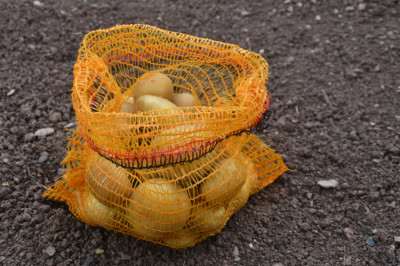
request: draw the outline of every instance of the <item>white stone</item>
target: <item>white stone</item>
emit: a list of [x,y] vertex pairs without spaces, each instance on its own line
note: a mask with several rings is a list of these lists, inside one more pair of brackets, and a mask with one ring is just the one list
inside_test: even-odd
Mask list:
[[39,137],[41,136],[45,136],[50,135],[54,133],[54,129],[52,128],[44,128],[37,130],[34,134],[34,135]]
[[43,3],[39,1],[33,1],[33,5],[38,7],[42,7],[43,5]]
[[45,253],[49,255],[49,256],[53,256],[54,255],[56,251],[54,247],[52,246],[47,247],[45,250],[42,251]]
[[329,180],[321,180],[317,182],[317,184],[324,188],[334,188],[338,186],[338,181],[333,179]]
[[239,251],[237,246],[235,246],[233,252],[233,256],[237,257],[238,255],[239,257]]
[[15,93],[15,89],[10,90],[7,94],[7,96],[10,96],[14,94]]

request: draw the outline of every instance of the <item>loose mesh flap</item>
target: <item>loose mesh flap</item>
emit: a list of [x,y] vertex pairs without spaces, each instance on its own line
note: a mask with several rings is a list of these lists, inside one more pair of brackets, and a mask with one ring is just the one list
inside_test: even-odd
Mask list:
[[[76,217],[89,225],[102,227],[174,248],[185,248],[221,231],[230,217],[246,204],[249,197],[272,182],[287,169],[280,156],[250,131],[259,123],[268,107],[269,101],[265,85],[268,65],[262,57],[233,45],[162,30],[146,25],[125,25],[89,33],[84,37],[75,67],[72,101],[76,113],[77,127],[67,147],[67,155],[63,162],[66,173],[44,193],[44,197],[65,202]],[[134,94],[136,85],[155,73],[164,73],[173,83],[173,94],[190,93],[200,104],[193,106],[129,113],[120,112],[122,105]]]

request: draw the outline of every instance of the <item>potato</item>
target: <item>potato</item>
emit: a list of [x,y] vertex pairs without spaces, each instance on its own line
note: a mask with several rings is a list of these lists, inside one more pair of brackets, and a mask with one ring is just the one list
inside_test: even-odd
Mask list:
[[[250,161],[246,161],[245,165],[246,167],[246,180],[239,192],[234,199],[233,205],[234,207],[235,212],[236,211],[243,207],[247,202],[254,188],[255,183],[257,178],[257,174],[255,170],[255,165]],[[229,203],[230,202],[227,202],[226,207],[228,207]]]
[[122,104],[120,111],[122,113],[134,113],[135,111],[134,106],[134,102],[133,97],[130,97],[129,99]]
[[190,232],[185,230],[180,230],[175,234],[171,236],[166,237],[163,241],[167,246],[174,248],[185,248],[191,246],[192,246],[198,242],[199,238],[198,236],[193,236],[193,233]]
[[151,95],[143,95],[136,99],[134,107],[135,113],[139,111],[144,112],[148,111],[152,111],[164,109],[169,109],[176,108],[177,106],[168,100],[167,100],[163,98]]
[[[216,166],[216,161],[218,161],[214,158],[220,154],[219,146],[216,146],[212,151],[201,157],[195,160],[181,164],[180,163],[161,172],[160,175],[170,180],[175,180],[179,179],[185,187],[198,182],[205,177],[212,168]],[[165,151],[169,150],[170,146],[174,147],[176,145],[183,144],[183,134],[178,133],[187,130],[195,130],[194,124],[187,125],[184,125],[169,129],[162,132],[152,140],[151,144],[154,148]],[[193,139],[198,140],[207,139],[207,133],[199,131],[200,132],[190,133],[191,138],[185,138],[184,142],[189,142]],[[185,149],[183,146],[181,152],[183,158],[185,155]],[[189,147],[189,155],[192,152]],[[196,127],[197,129],[202,127]]]
[[193,217],[189,223],[189,227],[190,227],[192,231],[200,232],[211,231],[218,231],[224,223],[224,219],[226,214],[226,210],[224,206],[214,207],[210,208],[206,208],[203,206],[198,206],[193,209],[192,212]]
[[167,183],[168,180],[161,178],[155,178],[144,182],[136,188],[128,205],[128,210],[126,214],[130,223],[135,230],[146,238],[160,238],[171,232],[181,229],[185,224],[190,215],[191,204],[187,193],[174,183]]
[[[194,125],[181,125],[161,131],[160,134],[155,137],[154,138],[151,143],[152,146],[161,145],[161,147],[165,150],[166,150],[171,146],[175,146],[175,142],[180,141],[178,140],[184,141],[188,141],[187,139],[185,140],[181,139],[184,137],[186,138],[190,133],[186,133],[186,131],[193,130],[194,130]],[[202,134],[196,133],[195,132],[195,136]]]
[[204,126],[201,122],[197,122],[197,124],[193,123],[189,124],[181,125],[161,131],[159,135],[154,138],[151,143],[152,146],[161,146],[165,150],[169,149],[169,145],[175,147],[177,143],[181,142],[183,144],[186,142],[190,142],[193,140],[199,141],[206,140],[213,136],[209,132],[201,131]]
[[108,160],[93,152],[89,161],[86,173],[88,186],[93,195],[103,204],[110,207],[119,206],[125,201],[131,197],[132,191],[132,185],[127,171]]
[[222,204],[226,201],[232,198],[238,192],[245,181],[245,176],[243,172],[240,168],[239,159],[231,158],[233,159],[223,159],[220,163],[220,168],[214,172],[210,174],[200,186],[200,194],[203,194],[206,202],[213,206],[214,205]]
[[136,85],[134,89],[134,99],[135,101],[140,97],[144,95],[151,95],[161,97],[170,101],[172,100],[173,92],[173,86],[172,82],[168,76],[164,74],[160,73],[155,73],[139,81]]
[[188,93],[182,93],[174,95],[173,94],[172,102],[176,105],[180,107],[185,107],[200,106],[200,103],[192,94]]
[[[191,162],[186,162],[182,164],[178,164],[161,173],[160,174],[164,177],[169,180],[177,180],[181,186],[185,188],[191,186],[200,182],[203,178],[207,177],[210,171],[217,166],[217,161],[214,157],[217,152],[215,150],[198,159]],[[193,190],[197,190],[199,189],[194,187],[191,192],[191,196],[199,193],[193,193]]]
[[89,225],[96,226],[101,226],[107,228],[113,228],[116,224],[115,215],[114,210],[100,203],[93,194],[88,191],[84,191],[82,194],[82,206],[86,221]]

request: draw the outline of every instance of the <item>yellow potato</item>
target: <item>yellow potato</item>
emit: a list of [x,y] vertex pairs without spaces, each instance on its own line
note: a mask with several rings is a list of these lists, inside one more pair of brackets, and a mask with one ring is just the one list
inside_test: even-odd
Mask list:
[[[206,176],[216,165],[217,160],[215,157],[220,154],[219,146],[216,146],[212,151],[201,157],[195,160],[181,164],[180,163],[163,171],[159,173],[161,176],[170,180],[179,180],[184,188],[198,182]],[[166,151],[170,148],[180,144],[184,144],[183,141],[188,142],[192,140],[202,140],[207,138],[207,133],[201,131],[193,133],[185,133],[185,135],[178,133],[190,130],[195,130],[202,127],[197,127],[193,124],[184,125],[162,131],[159,135],[154,138],[151,143],[152,147],[157,149]],[[184,149],[189,149],[189,155],[192,156],[191,147],[182,147],[180,152],[184,158],[186,150]]]
[[120,167],[108,160],[100,156],[96,153],[92,153],[88,165],[86,172],[88,187],[95,197],[103,204],[110,207],[121,206],[122,203],[130,198],[132,193],[132,185],[129,178],[129,173]]
[[[217,166],[217,159],[213,156],[217,153],[214,149],[213,151],[198,159],[191,162],[186,162],[182,164],[178,164],[161,173],[161,175],[169,180],[177,180],[181,186],[185,188],[193,185],[200,182],[203,178],[207,177],[210,171]],[[196,194],[199,194],[192,191],[198,190],[198,188],[193,187],[191,191],[191,197]]]
[[137,84],[134,89],[134,96],[135,102],[140,96],[147,95],[151,95],[161,97],[170,101],[172,100],[173,92],[173,86],[172,82],[168,76],[164,74],[160,73],[154,73],[144,79],[140,80]]
[[95,226],[101,226],[107,228],[113,228],[116,224],[115,215],[114,210],[100,203],[93,194],[88,191],[84,191],[82,194],[82,207],[86,222],[90,225]]
[[180,230],[175,234],[171,236],[167,236],[163,241],[167,246],[174,248],[185,248],[191,246],[192,246],[198,242],[199,237],[197,236],[193,236],[193,233],[185,230]]
[[164,109],[169,109],[176,108],[177,106],[168,100],[167,100],[163,98],[151,95],[143,95],[136,99],[134,107],[135,113],[139,111],[143,112],[148,111],[152,111]]
[[188,93],[181,93],[173,96],[172,102],[176,105],[180,107],[185,107],[200,106],[200,103],[192,94]]
[[204,125],[200,122],[196,123],[198,124],[193,123],[184,125],[181,125],[161,131],[159,135],[154,138],[150,144],[154,147],[162,147],[165,151],[171,146],[175,147],[179,143],[184,144],[193,140],[198,141],[207,141],[212,136],[209,132],[201,131]]
[[[195,125],[181,125],[161,131],[159,135],[154,138],[151,143],[153,147],[161,145],[161,147],[165,150],[166,150],[171,146],[175,146],[175,142],[180,141],[190,141],[187,139],[189,135],[192,135],[194,139],[195,138],[201,136],[201,132],[191,133],[190,133],[186,131],[191,131],[195,129]],[[185,138],[185,140],[182,139]]]
[[133,97],[130,97],[129,99],[122,104],[120,111],[122,113],[134,113],[135,111],[134,106],[134,102]]
[[239,192],[235,198],[233,204],[235,211],[236,211],[243,207],[247,202],[249,197],[250,197],[251,193],[254,188],[254,185],[257,178],[257,175],[255,171],[255,166],[252,162],[248,161],[247,160],[245,164],[246,168],[246,180]]
[[206,202],[211,205],[217,205],[222,204],[236,195],[245,181],[245,176],[243,172],[240,168],[240,159],[223,159],[220,163],[220,168],[214,172],[210,174],[200,186],[200,193],[203,194]]
[[126,214],[134,230],[146,238],[159,238],[164,236],[169,233],[176,231],[182,228],[185,224],[190,215],[191,204],[187,193],[174,183],[165,183],[169,181],[161,178],[155,178],[144,182],[136,188],[128,205],[128,210]]
[[189,223],[189,227],[190,227],[192,231],[200,232],[211,231],[217,231],[224,223],[225,216],[226,214],[226,210],[224,206],[214,207],[210,208],[206,208],[202,206],[198,206],[193,209],[192,212],[193,217]]

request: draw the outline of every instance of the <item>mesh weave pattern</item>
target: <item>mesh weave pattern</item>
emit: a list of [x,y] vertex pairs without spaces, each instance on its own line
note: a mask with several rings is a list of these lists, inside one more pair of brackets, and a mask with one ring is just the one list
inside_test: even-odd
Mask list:
[[[272,182],[287,169],[281,158],[255,135],[248,132],[259,123],[270,102],[264,83],[267,77],[268,65],[262,57],[233,45],[162,30],[146,25],[125,25],[92,32],[86,35],[82,43],[74,70],[72,101],[78,124],[74,137],[70,138],[66,157],[63,162],[67,172],[43,195],[48,198],[66,202],[75,216],[89,225],[103,227],[157,243],[176,248],[191,246],[209,236],[219,232],[225,225],[228,219],[247,202],[249,196],[257,192]],[[199,104],[195,106],[171,108],[131,113],[120,112],[122,106],[135,92],[137,84],[155,73],[161,73],[169,77],[173,85],[173,94],[191,93]]]

